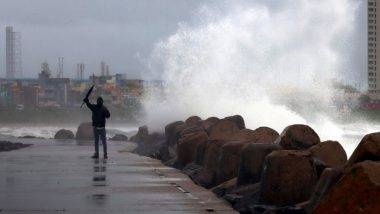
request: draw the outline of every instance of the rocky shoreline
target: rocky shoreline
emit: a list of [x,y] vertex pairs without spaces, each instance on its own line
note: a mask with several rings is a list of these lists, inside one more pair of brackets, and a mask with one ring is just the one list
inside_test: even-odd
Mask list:
[[310,126],[299,124],[291,125],[284,129],[281,134],[268,127],[262,127],[252,130],[245,127],[244,119],[238,115],[221,119],[214,117],[203,120],[196,116],[189,117],[184,121],[178,121],[168,124],[165,128],[165,133],[149,133],[147,125],[140,127],[137,134],[129,139],[138,145],[134,153],[162,160],[164,164],[181,170],[191,178],[196,184],[212,190],[216,194],[231,203],[232,207],[242,213],[380,213],[380,205],[378,197],[380,193],[380,132],[366,135],[348,160],[345,151],[339,142],[331,141],[321,142],[317,133]]
[[15,143],[7,141],[0,141],[0,152],[3,152],[15,150],[27,147],[31,145],[32,144],[25,144],[17,142]]

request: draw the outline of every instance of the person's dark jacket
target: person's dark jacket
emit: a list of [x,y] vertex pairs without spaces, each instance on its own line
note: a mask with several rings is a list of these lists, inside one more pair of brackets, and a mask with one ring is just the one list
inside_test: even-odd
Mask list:
[[92,123],[93,127],[105,127],[106,119],[110,117],[110,114],[107,108],[102,104],[91,104],[88,99],[86,99],[84,100],[87,106],[92,112]]

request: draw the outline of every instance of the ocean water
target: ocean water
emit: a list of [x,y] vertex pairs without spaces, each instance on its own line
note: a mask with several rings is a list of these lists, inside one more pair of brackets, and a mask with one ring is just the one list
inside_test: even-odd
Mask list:
[[[52,125],[46,126],[48,125],[40,125],[36,126],[17,124],[19,125],[0,125],[0,135],[1,139],[9,139],[21,141],[24,138],[19,137],[29,136],[33,136],[37,138],[41,138],[48,139],[53,138],[56,132],[61,129],[66,129],[71,131],[75,134],[77,127],[68,125],[56,126]],[[111,137],[117,134],[124,134],[130,137],[139,129],[135,126],[122,126],[110,125],[107,129],[107,137]]]
[[[30,126],[14,125],[12,126],[4,126],[0,127],[0,140],[6,140],[14,142],[32,143],[47,142],[55,142],[53,138],[55,134],[58,130],[63,128],[76,132],[76,128],[71,126]],[[330,138],[326,136],[320,135],[322,141],[329,140],[335,140],[341,143],[345,150],[348,156],[350,156],[363,137],[367,134],[380,131],[380,124],[374,124],[364,122],[360,123],[354,123],[342,125],[339,125],[336,130],[331,130],[332,129],[336,128],[336,126],[325,126],[325,129],[329,129],[332,131],[336,131],[337,138]],[[121,133],[126,135],[129,137],[136,133],[138,128],[135,126],[117,126],[113,125],[108,127],[107,136],[112,137],[113,135]],[[27,135],[32,136],[37,137],[33,139],[23,138],[19,138]],[[44,139],[37,139],[42,138]]]

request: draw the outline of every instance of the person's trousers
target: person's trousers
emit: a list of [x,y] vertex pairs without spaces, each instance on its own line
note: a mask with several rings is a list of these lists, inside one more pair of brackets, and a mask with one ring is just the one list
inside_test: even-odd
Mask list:
[[105,127],[95,127],[93,128],[95,143],[95,154],[99,154],[99,138],[101,139],[103,147],[103,151],[104,155],[107,155],[107,148],[106,135],[106,131]]

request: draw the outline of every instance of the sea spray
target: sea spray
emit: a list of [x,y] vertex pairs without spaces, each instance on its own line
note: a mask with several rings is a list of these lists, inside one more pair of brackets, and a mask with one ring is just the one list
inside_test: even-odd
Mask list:
[[204,118],[211,116],[223,117],[229,115],[239,114],[244,117],[247,127],[253,129],[259,126],[269,126],[279,131],[291,124],[302,123],[311,125],[320,135],[323,140],[328,139],[341,140],[343,131],[324,113],[332,108],[333,91],[330,84],[333,78],[338,78],[343,74],[342,63],[346,60],[337,48],[354,32],[353,25],[357,4],[348,0],[292,0],[277,4],[277,1],[224,1],[218,4],[212,3],[202,6],[191,23],[181,23],[175,33],[156,45],[149,62],[150,72],[146,77],[156,78],[158,73],[166,85],[164,94],[152,92],[147,94],[143,102],[146,114],[146,123],[155,128],[162,128],[164,124],[176,120],[181,120],[191,115],[198,115]]

